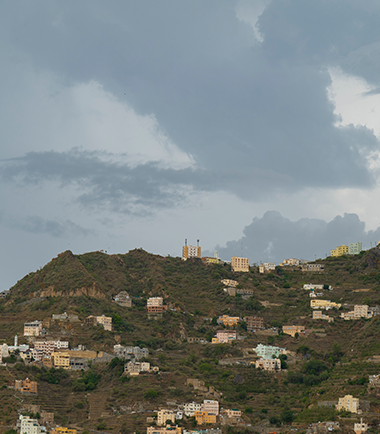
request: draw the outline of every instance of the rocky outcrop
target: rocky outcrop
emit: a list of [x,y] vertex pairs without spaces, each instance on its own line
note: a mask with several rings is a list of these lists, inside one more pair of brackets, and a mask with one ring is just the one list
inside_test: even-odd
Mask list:
[[84,296],[99,299],[105,299],[106,297],[105,293],[100,289],[96,282],[92,282],[94,283],[89,287],[85,286],[71,290],[63,292],[64,291],[55,290],[55,286],[52,285],[39,291],[35,295],[39,297],[77,297]]

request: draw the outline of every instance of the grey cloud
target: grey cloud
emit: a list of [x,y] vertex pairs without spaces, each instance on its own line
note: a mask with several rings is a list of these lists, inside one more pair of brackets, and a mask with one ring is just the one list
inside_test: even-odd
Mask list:
[[[271,3],[260,18],[258,24],[264,37],[263,45],[257,44],[253,30],[235,17],[234,2],[219,0],[184,2],[172,1],[114,1],[111,7],[103,2],[93,0],[80,2],[33,2],[4,3],[1,9],[0,23],[9,44],[26,54],[36,66],[52,70],[70,82],[97,80],[121,99],[125,98],[141,113],[153,113],[174,143],[194,156],[199,165],[208,173],[228,180],[228,191],[251,199],[251,191],[265,190],[265,194],[273,196],[285,183],[300,188],[309,186],[328,187],[357,187],[368,188],[374,186],[376,175],[369,170],[366,156],[380,145],[370,130],[355,127],[336,128],[334,110],[325,93],[331,81],[326,68],[346,64],[351,54],[366,49],[370,51],[380,36],[378,8],[374,2],[362,8],[358,2],[305,2],[298,0]],[[374,66],[356,64],[358,75],[373,76]],[[212,180],[199,176],[200,180],[214,184]],[[233,183],[228,173],[237,174]],[[243,185],[249,179],[251,186]]]
[[[365,231],[365,225],[356,214],[344,214],[344,216],[336,216],[330,223],[320,219],[312,219],[304,218],[297,221],[291,221],[275,211],[267,211],[262,218],[254,218],[251,224],[245,227],[242,239],[227,242],[225,246],[215,246],[221,258],[228,260],[232,256],[241,256],[241,246],[243,246],[243,256],[249,258],[251,262],[269,261],[280,263],[286,258],[295,257],[301,259],[314,260],[315,256],[320,259],[330,254],[330,250],[339,245],[357,242],[363,242],[363,248],[370,248],[372,242],[373,247],[380,239],[380,227],[373,231]],[[209,255],[212,252],[204,252]]]
[[376,95],[380,94],[380,88],[375,88],[377,89],[373,89],[369,91],[362,93],[363,98],[364,97]]

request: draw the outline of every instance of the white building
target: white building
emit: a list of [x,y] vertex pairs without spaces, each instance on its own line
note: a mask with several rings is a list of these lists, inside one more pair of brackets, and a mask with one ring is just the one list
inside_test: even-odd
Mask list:
[[36,321],[25,323],[24,324],[24,336],[40,336],[40,335],[42,331],[42,322],[36,320]]
[[266,262],[259,265],[259,272],[262,273],[268,272],[275,271],[276,265],[275,263],[270,263]]
[[201,248],[199,245],[199,240],[197,240],[197,246],[187,245],[187,239],[185,239],[185,244],[182,248],[182,260],[186,260],[190,258],[201,258]]
[[20,430],[20,434],[41,434],[41,428],[37,420],[36,419],[32,419],[28,416],[19,415]]
[[261,344],[258,344],[256,348],[253,348],[253,351],[255,351],[258,357],[265,359],[271,359],[274,357],[278,358],[277,357],[281,354],[285,353],[285,349],[274,346],[264,345],[260,343]]
[[190,402],[192,403],[185,403],[184,406],[184,414],[189,417],[195,416],[194,415],[196,411],[201,411],[202,407],[202,404],[194,402]]
[[219,415],[219,402],[215,400],[204,400],[203,402],[201,411],[207,412],[212,414]]

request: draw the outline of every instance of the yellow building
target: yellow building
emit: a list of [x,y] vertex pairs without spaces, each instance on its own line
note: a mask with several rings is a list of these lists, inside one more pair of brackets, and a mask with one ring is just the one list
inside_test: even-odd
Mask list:
[[355,398],[351,395],[347,395],[344,397],[339,399],[338,403],[337,408],[338,411],[342,410],[346,410],[352,413],[362,413],[359,409],[359,399]]
[[215,424],[217,421],[217,415],[215,414],[210,413],[206,411],[195,411],[194,414],[197,424],[200,425],[211,423]]
[[164,409],[157,412],[157,425],[160,426],[164,426],[168,420],[174,424],[175,422],[175,414],[173,411]]
[[181,434],[182,430],[182,428],[177,426],[172,426],[168,425],[164,427],[161,427],[153,426],[147,427],[147,434]]
[[282,328],[283,333],[286,334],[291,335],[289,336],[295,337],[296,333],[302,333],[305,331],[305,327],[303,326],[295,326],[297,325],[288,326],[284,325]]
[[341,306],[341,304],[339,303],[332,302],[328,300],[323,300],[315,299],[310,301],[310,305],[312,309],[326,309],[326,310],[330,309],[335,308],[339,309]]
[[341,256],[345,254],[348,254],[349,250],[349,247],[345,245],[340,245],[342,246],[339,246],[335,249],[331,250],[331,255],[332,257],[336,257]]
[[234,272],[249,272],[249,258],[233,257],[231,259],[231,266]]
[[227,327],[231,327],[235,326],[239,323],[240,319],[239,317],[231,317],[227,315],[224,315],[218,318],[219,322],[221,322]]
[[53,352],[51,355],[52,361],[53,359],[53,364],[55,368],[62,368],[68,370],[70,369],[70,356],[68,352]]
[[77,430],[75,429],[70,429],[66,427],[55,427],[55,428],[51,430],[51,434],[77,434]]

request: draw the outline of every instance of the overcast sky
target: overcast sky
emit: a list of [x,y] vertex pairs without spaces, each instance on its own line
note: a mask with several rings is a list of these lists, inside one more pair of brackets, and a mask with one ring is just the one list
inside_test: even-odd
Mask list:
[[379,170],[380,166],[380,5],[379,1],[263,0],[141,0],[21,1],[5,0],[0,3],[0,129],[1,147],[0,176],[1,290],[8,288],[30,271],[36,270],[67,248],[77,253],[103,249],[109,253],[124,253],[137,247],[163,255],[180,255],[184,237],[193,245],[199,237],[203,251],[211,253],[217,248],[223,260],[244,251],[251,263],[268,260],[278,262],[291,255],[308,259],[323,257],[339,244],[360,241],[368,248],[380,240]]

